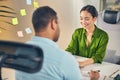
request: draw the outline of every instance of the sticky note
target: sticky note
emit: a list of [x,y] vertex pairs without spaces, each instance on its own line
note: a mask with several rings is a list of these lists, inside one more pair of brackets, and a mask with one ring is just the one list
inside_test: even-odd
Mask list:
[[24,37],[23,32],[24,31],[19,31],[17,32],[18,36],[19,37]]
[[38,2],[34,1],[33,4],[34,7],[36,8],[40,7],[38,5]]
[[32,32],[30,28],[26,28],[25,30],[27,34],[33,33]]
[[12,18],[12,23],[13,25],[17,25],[18,23],[18,19],[16,18]]
[[26,4],[28,5],[31,5],[32,3],[32,1],[30,0],[26,0]]
[[21,16],[25,16],[26,14],[26,10],[25,9],[21,9],[20,12]]

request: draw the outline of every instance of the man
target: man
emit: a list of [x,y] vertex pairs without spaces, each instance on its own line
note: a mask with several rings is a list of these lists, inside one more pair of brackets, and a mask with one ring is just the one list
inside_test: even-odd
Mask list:
[[43,6],[35,10],[33,14],[32,21],[35,32],[35,36],[33,36],[31,40],[27,43],[31,44],[36,45],[42,48],[44,55],[44,60],[42,68],[39,72],[32,74],[30,74],[22,72],[17,71],[16,74],[16,80],[82,80],[81,72],[80,71],[79,66],[75,58],[70,54],[60,49],[56,43],[55,43],[58,39],[59,38],[60,30],[58,25],[58,21],[57,14],[53,9],[47,6]]

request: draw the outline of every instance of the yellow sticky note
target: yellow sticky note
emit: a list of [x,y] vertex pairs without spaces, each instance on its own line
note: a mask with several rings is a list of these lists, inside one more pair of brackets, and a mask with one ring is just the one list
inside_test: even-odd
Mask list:
[[18,23],[18,19],[16,18],[12,18],[12,23],[13,25],[17,25]]
[[38,5],[38,2],[34,1],[33,4],[34,7],[36,8],[40,7]]
[[20,12],[21,16],[25,16],[26,14],[26,10],[25,9],[21,9]]

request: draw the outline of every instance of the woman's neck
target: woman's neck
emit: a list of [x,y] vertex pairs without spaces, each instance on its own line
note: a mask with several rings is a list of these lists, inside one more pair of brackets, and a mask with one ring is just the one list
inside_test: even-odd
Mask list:
[[95,29],[95,26],[94,25],[92,26],[88,29],[86,29],[86,32],[89,34],[93,33]]

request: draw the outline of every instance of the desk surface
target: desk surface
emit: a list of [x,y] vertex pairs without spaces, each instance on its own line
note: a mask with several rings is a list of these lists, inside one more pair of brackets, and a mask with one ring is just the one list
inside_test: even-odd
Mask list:
[[[120,65],[110,63],[106,62],[101,63],[103,64],[96,63],[91,65],[89,65],[83,68],[81,68],[81,71],[84,78],[84,80],[91,80],[87,78],[89,78],[88,72],[91,70],[100,70],[100,79],[98,80],[104,80],[102,79],[107,80],[114,80],[112,79],[111,79],[108,77],[116,71],[119,70],[120,73]],[[2,71],[3,74],[2,75],[3,79],[11,80],[15,80],[14,76],[15,78],[15,73],[13,69],[11,69],[3,68]],[[83,61],[87,59],[87,58],[75,56],[78,61]],[[103,78],[106,76],[106,79]]]
[[[90,70],[100,70],[100,75],[102,79],[99,80],[103,80],[103,79],[105,80],[108,80],[107,78],[111,78],[109,76],[114,77],[115,76],[115,74],[118,74],[118,71],[120,75],[120,65],[109,63],[108,62],[102,62],[102,64],[96,63],[95,64],[91,64],[91,65],[86,66],[84,68],[81,68],[81,71],[82,71],[83,76],[86,76],[86,75]],[[84,57],[78,57],[78,56],[75,56],[78,61],[83,61],[86,60],[87,58],[84,58]],[[115,71],[116,73],[113,75],[112,74],[114,73]],[[106,76],[106,79],[103,78]],[[117,71],[117,72],[116,71]],[[111,75],[112,75],[112,76]],[[109,79],[110,80],[110,79]],[[112,80],[112,79],[111,80]]]

